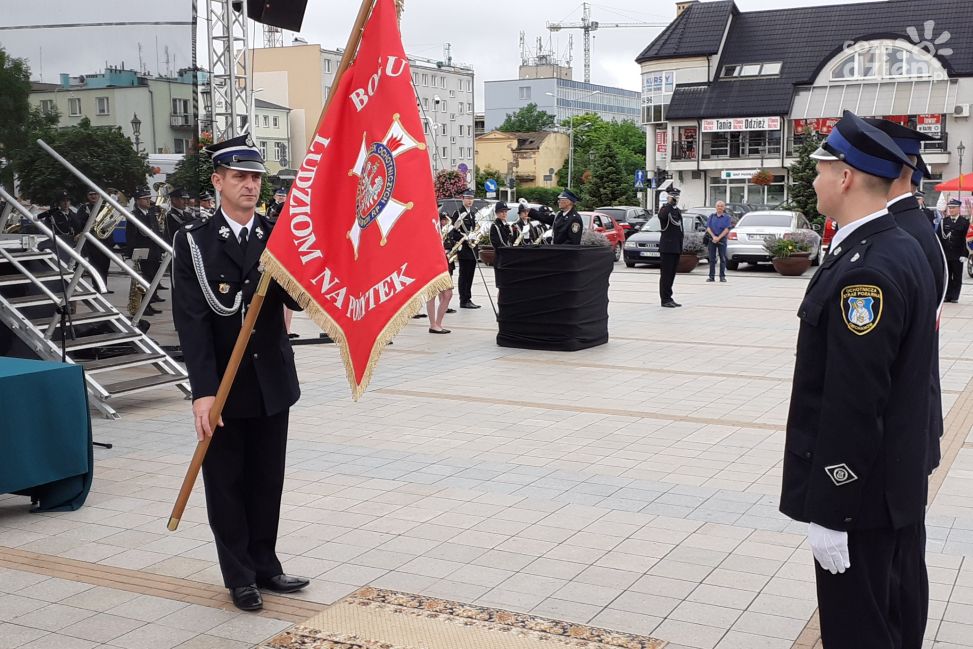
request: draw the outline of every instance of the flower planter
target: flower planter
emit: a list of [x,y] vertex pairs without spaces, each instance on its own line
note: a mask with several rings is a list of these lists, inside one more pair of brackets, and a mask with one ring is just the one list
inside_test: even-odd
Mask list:
[[786,276],[799,276],[804,274],[812,265],[812,261],[810,258],[810,253],[795,253],[787,257],[773,259],[772,263],[776,271],[780,274]]
[[699,256],[695,253],[681,253],[676,269],[676,273],[688,273],[693,271],[699,263]]
[[492,266],[494,263],[496,255],[496,252],[494,248],[489,246],[480,246],[479,249],[479,258],[481,262],[487,265]]

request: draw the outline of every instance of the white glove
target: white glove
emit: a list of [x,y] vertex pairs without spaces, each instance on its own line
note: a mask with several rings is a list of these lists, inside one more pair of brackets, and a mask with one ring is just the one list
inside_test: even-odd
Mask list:
[[843,573],[851,566],[848,546],[848,534],[844,531],[835,531],[813,523],[809,523],[808,540],[815,558],[822,568],[834,574]]

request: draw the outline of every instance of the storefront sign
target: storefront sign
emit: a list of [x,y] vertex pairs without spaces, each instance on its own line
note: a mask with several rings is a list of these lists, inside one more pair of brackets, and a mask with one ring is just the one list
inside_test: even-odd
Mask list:
[[721,173],[721,178],[725,180],[750,179],[757,173],[758,169],[752,169],[748,170],[723,170]]
[[794,134],[798,134],[803,133],[807,127],[813,132],[823,135],[827,135],[833,130],[834,126],[840,118],[834,118],[800,119],[793,120],[793,130]]
[[938,114],[932,115],[917,115],[917,131],[938,137],[941,135],[942,123],[942,115]]
[[710,119],[702,120],[702,132],[709,132],[742,131],[759,130],[780,130],[780,117],[752,117],[750,118]]
[[663,157],[664,157],[667,152],[667,148],[668,130],[658,130],[656,133],[656,141],[657,153]]

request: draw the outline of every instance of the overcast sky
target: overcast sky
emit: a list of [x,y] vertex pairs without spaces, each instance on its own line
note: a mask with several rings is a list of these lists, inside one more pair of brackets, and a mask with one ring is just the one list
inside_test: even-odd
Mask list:
[[[546,28],[546,22],[579,22],[583,5],[545,0],[496,0],[476,6],[470,1],[444,3],[439,0],[407,0],[402,28],[407,53],[440,61],[445,43],[451,43],[454,62],[473,65],[477,76],[476,104],[482,108],[482,81],[516,78],[520,60],[519,33],[523,29],[530,52],[535,53],[538,36],[546,49],[552,47],[562,59],[567,56],[568,34],[574,34],[574,78],[583,80],[583,41],[580,29],[550,33]],[[29,59],[34,79],[39,79],[43,68],[43,81],[54,82],[61,71],[76,75],[102,71],[106,63],[138,68],[140,42],[143,67],[153,72],[165,71],[165,47],[169,47],[172,70],[191,64],[188,27],[98,27],[94,28],[0,30],[0,43],[13,55]],[[101,0],[0,0],[0,26],[107,21],[190,20],[191,0],[164,2]],[[659,28],[605,28],[595,32],[592,44],[592,82],[638,90],[640,76],[634,58],[660,32]],[[360,4],[352,0],[309,0],[301,37],[328,48],[343,47]],[[608,4],[592,2],[592,18],[600,22],[669,22],[675,17],[675,0],[608,0]],[[841,0],[736,0],[741,11],[833,4]],[[263,44],[262,27],[250,25],[257,46]],[[201,67],[209,65],[204,42],[198,54]],[[285,33],[285,43],[291,43],[294,33]],[[198,31],[205,34],[205,22],[201,20]]]
[[[143,67],[154,74],[166,71],[166,46],[169,50],[169,66],[173,72],[182,67],[189,67],[192,61],[191,30],[189,26],[128,26],[124,27],[96,27],[0,29],[0,43],[9,54],[29,61],[33,79],[53,83],[58,81],[60,72],[75,75],[102,72],[107,65],[139,69],[140,45]],[[192,19],[192,0],[168,0],[164,2],[101,0],[0,0],[0,27],[106,22],[187,21]]]

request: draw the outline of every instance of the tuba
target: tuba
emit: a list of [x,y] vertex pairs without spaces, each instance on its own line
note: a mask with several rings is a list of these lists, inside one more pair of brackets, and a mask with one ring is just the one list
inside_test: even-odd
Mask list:
[[158,233],[165,233],[167,228],[166,219],[167,214],[171,208],[171,201],[169,196],[174,187],[166,182],[156,182],[153,187],[157,193],[155,204],[157,209],[156,214],[158,225]]
[[[126,216],[106,202],[101,209],[95,219],[92,226],[91,231],[99,240],[105,240],[111,237],[113,232],[119,224]],[[116,199],[121,205],[127,203],[127,198],[119,191]]]

